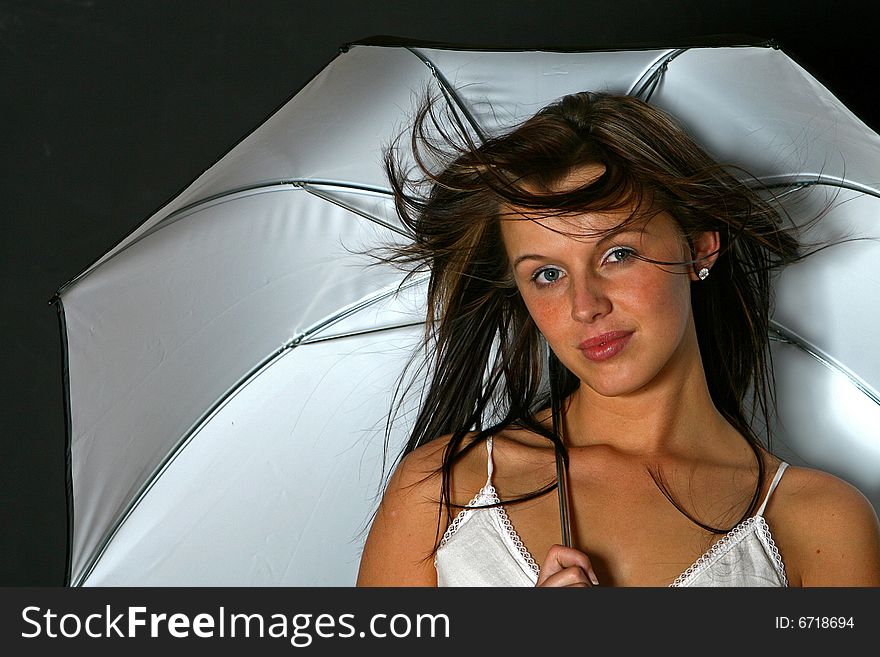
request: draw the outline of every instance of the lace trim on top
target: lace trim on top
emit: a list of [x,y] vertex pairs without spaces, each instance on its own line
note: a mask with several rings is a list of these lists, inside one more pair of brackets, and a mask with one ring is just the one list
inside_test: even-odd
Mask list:
[[[475,511],[484,508],[486,504],[498,504],[500,500],[494,487],[490,484],[486,484],[454,519],[447,529],[439,544],[438,549],[443,547],[457,531],[467,518]],[[485,510],[496,513],[505,531],[507,537],[536,576],[541,572],[539,567],[515,530],[503,506],[495,506]]]
[[781,555],[772,538],[769,527],[762,515],[757,515],[748,518],[738,525],[716,543],[672,583],[669,587],[678,587],[691,576],[707,567],[719,557],[731,549],[744,538],[745,534],[753,529],[753,525],[757,524],[757,529],[763,536],[767,545],[771,551],[774,568],[781,578],[784,587],[788,587],[788,582]]
[[[678,587],[691,576],[707,567],[719,557],[731,549],[744,538],[757,522],[757,529],[763,536],[764,542],[771,552],[774,567],[784,586],[789,587],[781,555],[773,539],[768,525],[763,516],[763,511],[787,464],[783,462],[776,474],[759,512],[743,521],[713,545],[689,567],[672,582],[668,587]],[[470,515],[487,504],[499,504],[500,500],[495,489],[491,484],[491,451],[490,451],[489,481],[456,516],[447,528],[438,546],[438,550],[446,544]],[[507,537],[537,577],[541,570],[514,528],[503,506],[498,506],[487,508],[498,515]]]

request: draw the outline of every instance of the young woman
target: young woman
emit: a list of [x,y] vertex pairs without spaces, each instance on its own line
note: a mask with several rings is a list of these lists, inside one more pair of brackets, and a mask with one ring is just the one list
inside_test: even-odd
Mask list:
[[[666,114],[631,97],[583,93],[562,98],[507,134],[473,145],[462,127],[456,139],[440,130],[438,141],[427,139],[441,125],[429,104],[419,113],[412,139],[422,180],[410,180],[390,152],[387,161],[399,214],[416,239],[392,259],[430,268],[428,341],[433,350],[432,377],[402,459],[389,482],[364,548],[358,585],[719,586],[880,586],[880,529],[874,508],[856,488],[828,473],[784,464],[769,451],[753,426],[766,426],[773,399],[768,344],[771,270],[804,257],[800,245],[774,205],[709,156]],[[429,163],[458,142],[453,155],[435,175]],[[560,545],[561,531],[570,537],[570,546]]]

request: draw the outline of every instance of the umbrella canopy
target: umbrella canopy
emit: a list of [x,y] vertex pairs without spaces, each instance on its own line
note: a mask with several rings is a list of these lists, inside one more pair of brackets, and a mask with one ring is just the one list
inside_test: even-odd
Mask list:
[[[382,151],[411,121],[415,101],[426,89],[445,96],[481,135],[503,131],[564,94],[587,90],[637,94],[672,114],[719,160],[743,167],[767,183],[802,181],[818,192],[788,207],[795,222],[813,216],[835,194],[834,207],[807,238],[880,237],[880,138],[785,53],[769,45],[578,52],[511,52],[361,44],[347,48],[267,121],[56,295],[66,347],[71,528],[68,573],[70,585],[352,585],[382,475],[385,423],[397,379],[422,334],[424,278],[395,293],[404,274],[369,257],[378,246],[407,239],[394,213],[382,164]],[[880,314],[880,242],[858,241],[837,245],[786,269],[776,280],[773,347],[780,413],[774,447],[788,461],[827,469],[855,483],[880,509],[880,363],[873,341]],[[396,454],[406,438],[399,422],[391,436],[389,454]]]

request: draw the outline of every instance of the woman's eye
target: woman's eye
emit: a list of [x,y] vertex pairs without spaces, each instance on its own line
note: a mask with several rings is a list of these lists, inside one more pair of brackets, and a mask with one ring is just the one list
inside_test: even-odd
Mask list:
[[629,259],[634,255],[634,251],[632,249],[621,247],[616,247],[609,250],[604,257],[603,261],[616,264],[621,263]]
[[544,268],[535,272],[532,277],[532,281],[536,282],[539,285],[547,286],[555,283],[562,278],[563,274],[561,270],[554,268]]

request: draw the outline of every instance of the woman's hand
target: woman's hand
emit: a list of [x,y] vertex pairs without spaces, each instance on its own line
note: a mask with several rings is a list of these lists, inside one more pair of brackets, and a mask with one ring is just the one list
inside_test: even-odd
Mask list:
[[536,586],[541,587],[584,587],[597,586],[599,583],[588,556],[579,550],[557,544],[552,546],[543,562]]

